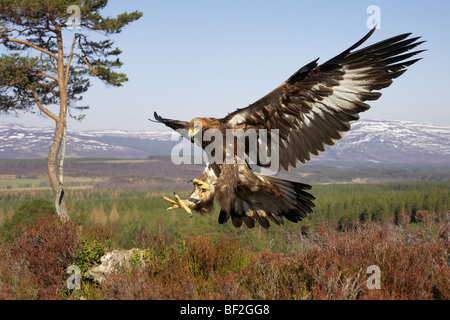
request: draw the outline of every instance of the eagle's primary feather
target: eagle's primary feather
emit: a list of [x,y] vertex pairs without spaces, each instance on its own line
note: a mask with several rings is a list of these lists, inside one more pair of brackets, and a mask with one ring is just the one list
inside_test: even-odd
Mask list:
[[[381,96],[380,90],[391,85],[394,79],[403,74],[409,66],[421,59],[413,57],[425,50],[411,51],[423,42],[417,37],[410,38],[410,34],[404,34],[393,37],[359,50],[355,50],[373,34],[375,28],[358,42],[340,54],[318,66],[318,59],[301,68],[277,88],[248,107],[238,109],[221,119],[207,118],[197,118],[189,122],[161,118],[155,111],[155,120],[175,130],[183,129],[182,135],[194,142],[193,136],[197,134],[195,123],[201,122],[201,134],[210,129],[216,129],[225,134],[228,129],[255,130],[258,140],[263,129],[267,132],[276,129],[279,134],[279,150],[277,168],[287,170],[311,159],[312,155],[317,155],[342,137],[343,133],[351,128],[350,122],[359,119],[359,113],[367,110],[371,107],[365,102],[376,100]],[[208,165],[199,180],[204,181],[209,188],[201,188],[197,185],[187,202],[192,209],[204,213],[210,210],[215,197],[222,208],[219,215],[219,223],[226,223],[230,218],[235,227],[240,227],[243,223],[251,229],[257,221],[263,228],[268,228],[271,221],[278,225],[284,224],[283,218],[295,222],[302,220],[307,214],[312,212],[314,197],[307,192],[311,186],[253,172],[248,164],[235,162],[224,164],[213,163]],[[250,159],[260,166],[264,167],[259,158]],[[208,143],[203,143],[201,147],[206,148]],[[247,156],[252,157],[246,148]]]

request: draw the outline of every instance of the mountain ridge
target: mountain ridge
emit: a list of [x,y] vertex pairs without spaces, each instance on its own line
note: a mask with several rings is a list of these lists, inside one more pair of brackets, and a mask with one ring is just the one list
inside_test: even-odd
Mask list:
[[[450,127],[439,125],[409,121],[391,120],[368,120],[364,119],[352,123],[352,129],[344,134],[343,138],[336,142],[335,146],[327,146],[327,151],[313,157],[312,162],[322,163],[385,164],[439,164],[450,165]],[[113,130],[98,130],[76,131],[68,130],[66,156],[77,158],[83,157],[124,158],[144,158],[156,155],[170,155],[174,146],[180,143],[180,139],[177,134],[170,131],[135,131]],[[54,129],[50,128],[35,128],[18,124],[0,123],[0,159],[31,158],[46,158],[48,154],[48,149],[51,143]]]

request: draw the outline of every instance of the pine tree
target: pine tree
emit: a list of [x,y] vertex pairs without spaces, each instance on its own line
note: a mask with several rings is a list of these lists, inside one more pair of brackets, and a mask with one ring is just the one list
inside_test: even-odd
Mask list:
[[[122,53],[119,49],[113,47],[114,43],[108,36],[120,33],[125,26],[141,17],[142,13],[138,11],[120,14],[116,17],[105,17],[99,12],[108,4],[108,0],[90,0],[84,1],[62,0],[0,0],[0,44],[8,53],[0,55],[0,113],[15,113],[19,111],[35,112],[36,108],[42,113],[55,121],[55,130],[47,161],[49,178],[55,197],[55,203],[59,216],[63,219],[69,219],[65,202],[63,186],[63,171],[68,114],[81,121],[84,115],[71,115],[70,110],[85,110],[89,107],[76,104],[91,85],[89,78],[95,77],[112,86],[120,86],[128,80],[125,74],[112,71],[122,66],[122,62],[117,57]],[[54,105],[60,106],[57,112],[51,111]],[[104,36],[104,40],[98,40],[99,34]]]
[[109,222],[112,224],[114,224],[118,222],[119,220],[119,215],[117,209],[116,204],[114,204],[109,216]]

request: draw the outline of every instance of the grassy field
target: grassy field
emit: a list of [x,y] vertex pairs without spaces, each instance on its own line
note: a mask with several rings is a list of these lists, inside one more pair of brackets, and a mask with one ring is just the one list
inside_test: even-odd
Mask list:
[[[200,175],[203,170],[203,165],[174,165],[169,157],[155,157],[145,159],[66,159],[64,171],[66,187],[83,186],[87,188],[108,189],[143,190],[161,189],[170,190],[189,190],[190,187],[187,182]],[[287,173],[283,173],[281,177],[311,184],[330,184],[343,183],[356,184],[413,181],[450,181],[450,167],[397,167],[393,168],[380,166],[368,167],[334,167],[315,164],[306,164],[293,169]],[[28,189],[48,186],[46,159],[28,159],[6,160],[0,159],[0,188],[5,189],[17,188]]]
[[[196,234],[202,234],[214,238],[226,234],[233,238],[239,238],[243,245],[249,245],[255,250],[271,250],[279,252],[287,252],[292,249],[288,240],[291,234],[299,231],[303,225],[315,230],[325,225],[340,228],[350,228],[360,222],[376,222],[381,224],[402,220],[414,221],[415,214],[421,210],[436,213],[436,218],[443,220],[450,210],[450,181],[426,181],[420,182],[386,183],[380,184],[353,184],[315,185],[311,191],[317,198],[315,212],[299,224],[287,222],[285,226],[265,230],[258,227],[252,230],[234,228],[231,224],[219,225],[217,221],[219,209],[217,205],[211,215],[204,216],[196,215],[192,218],[182,210],[166,211],[169,204],[163,200],[163,196],[171,196],[172,191],[155,189],[146,191],[138,190],[103,190],[68,188],[66,193],[69,210],[74,221],[82,225],[93,223],[104,225],[114,225],[119,236],[119,245],[124,248],[130,248],[137,245],[136,234],[144,227],[148,232],[161,234],[168,244],[178,239],[187,239]],[[0,223],[11,216],[23,201],[38,198],[52,199],[51,191],[47,189],[39,189],[5,190],[0,192]],[[182,191],[179,196],[187,196],[190,192]]]
[[[26,189],[31,190],[41,190],[50,188],[50,184],[47,176],[38,176],[31,178],[27,178],[17,177],[13,175],[5,175],[0,177],[0,191],[11,190],[22,190]],[[82,188],[86,189],[93,188],[97,183],[101,183],[106,180],[103,178],[75,177],[72,177],[68,176],[70,177],[65,177],[65,185],[69,188]]]

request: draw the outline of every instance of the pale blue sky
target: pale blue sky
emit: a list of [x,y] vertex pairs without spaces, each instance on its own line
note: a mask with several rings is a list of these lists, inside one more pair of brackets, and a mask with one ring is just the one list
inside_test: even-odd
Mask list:
[[[113,15],[126,11],[141,10],[144,14],[143,18],[127,27],[121,34],[113,37],[118,47],[124,51],[120,59],[125,63],[121,70],[128,75],[130,81],[120,88],[108,88],[95,79],[83,102],[92,106],[83,122],[69,121],[69,129],[80,130],[106,129],[135,130],[167,130],[164,126],[151,123],[147,120],[156,111],[164,117],[189,120],[197,116],[221,117],[234,110],[252,103],[279,85],[302,66],[319,57],[321,63],[345,50],[368,32],[366,22],[370,15],[366,9],[371,5],[377,5],[381,10],[381,28],[367,41],[367,45],[401,33],[410,32],[428,41],[422,46],[429,50],[422,54],[423,60],[413,66],[389,88],[383,91],[383,96],[361,117],[369,119],[389,119],[418,121],[450,126],[450,104],[448,97],[450,81],[450,66],[449,59],[450,1],[395,1],[363,0],[359,1],[233,0],[173,1],[111,0],[106,13]],[[21,114],[19,118],[2,116],[1,121],[37,126],[53,126],[52,120],[36,115]]]

